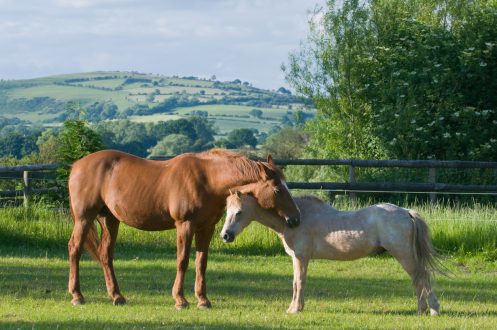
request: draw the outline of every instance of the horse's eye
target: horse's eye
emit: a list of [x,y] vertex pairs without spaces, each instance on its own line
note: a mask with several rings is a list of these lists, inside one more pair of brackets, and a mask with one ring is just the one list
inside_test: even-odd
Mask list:
[[241,214],[242,212],[243,211],[239,210],[234,214],[237,216]]

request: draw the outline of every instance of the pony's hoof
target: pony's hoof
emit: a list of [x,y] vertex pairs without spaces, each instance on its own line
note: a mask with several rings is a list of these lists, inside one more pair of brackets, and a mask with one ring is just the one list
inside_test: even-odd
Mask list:
[[118,297],[113,300],[113,304],[114,306],[125,305],[126,303],[126,301],[124,297],[120,296]]
[[84,305],[85,303],[85,301],[83,297],[77,297],[79,298],[74,298],[71,300],[71,304],[74,306]]
[[186,302],[178,303],[175,305],[176,310],[181,310],[189,308],[189,303],[185,301]]
[[432,316],[436,316],[439,315],[439,310],[434,309],[430,309],[430,313]]
[[286,313],[289,314],[296,314],[300,312],[301,310],[295,307],[291,307],[287,309]]
[[200,302],[197,304],[197,308],[202,310],[209,309],[213,306],[211,305],[210,301],[205,301],[207,302]]

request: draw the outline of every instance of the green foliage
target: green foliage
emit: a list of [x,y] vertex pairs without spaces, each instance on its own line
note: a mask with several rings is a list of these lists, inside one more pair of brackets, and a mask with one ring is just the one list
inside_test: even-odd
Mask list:
[[174,156],[183,153],[187,152],[192,151],[192,142],[190,138],[182,134],[169,134],[163,138],[152,148],[148,150],[150,156]]
[[[375,0],[365,2],[346,0],[342,2],[328,1],[326,9],[316,12],[311,22],[308,40],[299,51],[290,54],[289,63],[285,68],[288,80],[298,93],[313,98],[318,110],[317,118],[306,122],[306,129],[313,134],[305,154],[309,157],[327,158],[477,160],[497,161],[497,99],[495,91],[497,86],[497,5],[492,1],[475,2],[416,0],[401,1]],[[298,179],[331,181],[348,177],[346,171],[324,167],[308,170]],[[390,181],[401,176],[390,177],[382,171],[366,169],[359,174],[358,181],[380,179]],[[477,183],[459,174],[454,174],[451,181]],[[415,174],[407,172],[404,181],[411,180]]]
[[497,99],[494,92],[497,85],[497,8],[492,1],[468,2],[450,1],[445,3],[423,0],[397,1],[371,1],[363,4],[356,0],[348,0],[339,5],[329,0],[326,10],[317,13],[311,23],[311,31],[307,42],[300,51],[291,54],[287,71],[287,79],[299,93],[313,98],[318,110],[318,118],[307,128],[315,133],[309,147],[310,154],[323,157],[389,158],[412,159],[454,159],[497,160],[497,140],[494,133],[497,123]]
[[257,144],[257,140],[255,136],[254,135],[254,131],[250,129],[243,128],[241,129],[236,129],[230,132],[227,137],[228,142],[234,146],[236,148],[242,147],[247,145],[252,147],[254,149]]
[[283,129],[269,136],[261,147],[262,154],[270,154],[277,159],[296,159],[301,156],[310,138],[310,134],[300,129],[290,128],[283,128]]

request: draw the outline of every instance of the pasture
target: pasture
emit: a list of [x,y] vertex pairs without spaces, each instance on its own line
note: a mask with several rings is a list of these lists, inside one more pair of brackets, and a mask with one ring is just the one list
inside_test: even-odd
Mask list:
[[306,307],[303,313],[289,316],[285,312],[291,299],[292,267],[290,257],[285,255],[278,238],[271,232],[259,225],[253,224],[231,245],[223,244],[217,233],[212,242],[207,275],[208,294],[213,304],[212,310],[197,310],[193,293],[194,275],[193,251],[185,285],[186,296],[192,305],[188,310],[176,311],[170,294],[175,274],[175,231],[145,232],[121,226],[116,252],[115,266],[121,289],[128,301],[126,306],[113,306],[106,294],[103,273],[99,265],[85,257],[81,269],[81,282],[88,304],[77,307],[71,306],[67,286],[68,271],[67,242],[72,226],[66,211],[38,208],[27,210],[16,208],[0,210],[0,328],[13,329],[93,328],[154,329],[208,328],[249,329],[282,328],[288,329],[317,328],[426,328],[434,329],[461,328],[493,328],[497,321],[497,257],[496,252],[497,222],[485,220],[497,220],[497,209],[493,207],[473,206],[448,208],[440,206],[431,209],[428,205],[412,206],[423,214],[432,229],[434,245],[441,249],[445,258],[444,264],[454,273],[451,278],[436,276],[435,287],[440,299],[442,313],[439,317],[417,316],[413,290],[406,275],[395,260],[387,256],[373,257],[351,262],[311,261],[306,291]]

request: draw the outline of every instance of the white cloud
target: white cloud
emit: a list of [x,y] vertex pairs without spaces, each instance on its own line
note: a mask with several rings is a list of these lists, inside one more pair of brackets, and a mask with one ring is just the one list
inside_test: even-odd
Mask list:
[[187,0],[183,1],[163,0],[66,0],[26,1],[0,0],[0,43],[2,47],[2,57],[0,61],[0,78],[26,78],[57,73],[98,70],[134,70],[167,74],[178,74],[208,76],[214,74],[220,78],[247,80],[261,87],[277,88],[284,84],[279,64],[287,60],[288,52],[299,47],[299,41],[307,37],[307,9],[313,9],[316,3],[323,5],[325,0],[302,1],[298,0]]

